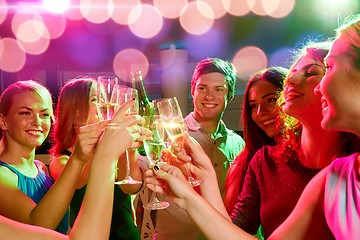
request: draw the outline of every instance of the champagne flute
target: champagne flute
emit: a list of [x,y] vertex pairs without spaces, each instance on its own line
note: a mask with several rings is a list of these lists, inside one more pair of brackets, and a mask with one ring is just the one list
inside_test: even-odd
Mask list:
[[[126,112],[124,116],[125,119],[127,116],[134,115],[138,114],[139,109],[138,102],[138,94],[137,90],[126,86],[121,85],[117,85],[117,94],[118,92],[117,98],[117,102],[119,106],[130,100],[135,99],[135,104],[130,107]],[[120,181],[116,181],[115,184],[142,184],[142,181],[138,181],[133,179],[130,175],[130,169],[129,154],[127,149],[126,151],[126,175],[124,179]]]
[[117,96],[118,96],[117,88],[118,84],[118,78],[113,76],[99,76],[97,79],[97,109],[100,120],[111,120],[113,117],[118,108]]
[[[167,98],[161,99],[156,101],[156,107],[160,113],[161,119],[170,138],[174,142],[182,149],[184,148],[184,129],[185,129],[182,115],[181,110],[176,97],[171,98]],[[188,181],[190,185],[194,187],[200,185],[201,181],[193,178],[189,168],[189,164],[185,165],[188,177]]]
[[[152,167],[161,161],[161,153],[164,146],[164,129],[159,115],[151,115],[149,116],[143,116],[146,122],[144,126],[149,129],[152,133],[152,139],[147,139],[143,141],[144,145],[146,154]],[[154,197],[152,201],[142,207],[146,209],[157,210],[167,208],[170,204],[165,201],[159,201],[156,191],[156,180],[154,177]]]

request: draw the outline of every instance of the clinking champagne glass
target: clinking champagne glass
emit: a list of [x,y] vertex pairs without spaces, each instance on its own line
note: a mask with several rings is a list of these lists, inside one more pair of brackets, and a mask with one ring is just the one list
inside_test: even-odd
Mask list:
[[[130,107],[125,114],[124,118],[125,117],[132,115],[138,114],[139,109],[138,102],[137,90],[126,86],[121,85],[117,85],[117,94],[118,92],[117,98],[117,102],[120,106],[126,102],[130,100],[135,99],[135,104]],[[126,151],[126,175],[124,179],[120,181],[116,181],[115,184],[142,184],[142,182],[140,181],[134,180],[130,175],[130,171],[129,154],[127,149]]]
[[97,100],[98,98],[97,107],[98,113],[100,120],[111,120],[113,117],[118,108],[117,96],[118,96],[117,90],[118,82],[118,78],[113,76],[99,76],[97,79]]
[[[184,138],[183,140],[184,133],[184,129],[185,129],[182,115],[181,110],[176,97],[171,98],[166,98],[156,101],[156,107],[160,114],[162,121],[169,136],[172,141],[175,142],[182,150],[184,147]],[[190,185],[194,187],[200,185],[201,181],[193,178],[189,168],[189,164],[186,164],[186,169],[188,177],[188,181]]]
[[[148,139],[144,140],[145,151],[150,163],[153,167],[155,165],[161,161],[161,153],[164,146],[164,127],[162,123],[159,115],[152,115],[148,116],[144,116],[145,122],[146,122],[144,126],[149,129],[152,133],[152,139]],[[161,201],[157,198],[156,187],[156,180],[154,177],[154,197],[152,201],[142,207],[146,209],[157,210],[167,208],[169,205],[169,203],[165,201]]]

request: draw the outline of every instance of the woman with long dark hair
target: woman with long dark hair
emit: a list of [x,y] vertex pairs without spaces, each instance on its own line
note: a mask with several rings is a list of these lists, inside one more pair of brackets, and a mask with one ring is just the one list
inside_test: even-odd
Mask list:
[[276,124],[277,126],[279,118],[279,111],[276,104],[279,94],[283,88],[283,82],[288,73],[287,69],[280,67],[272,67],[258,72],[250,79],[246,87],[244,97],[242,108],[242,115],[241,119],[243,127],[243,137],[245,142],[245,146],[241,153],[235,159],[227,173],[225,188],[224,204],[229,214],[231,213],[239,194],[241,191],[247,169],[251,159],[259,149],[266,145],[274,145],[275,143]]

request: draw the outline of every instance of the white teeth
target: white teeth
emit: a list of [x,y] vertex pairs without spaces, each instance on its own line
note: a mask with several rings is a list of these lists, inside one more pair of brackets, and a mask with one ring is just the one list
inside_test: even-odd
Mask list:
[[204,104],[205,107],[212,108],[216,106],[215,104]]
[[42,132],[40,131],[26,131],[30,134],[35,135],[41,135]]
[[273,119],[269,120],[262,122],[263,125],[268,125],[276,121],[274,120],[276,119]]
[[287,97],[298,97],[302,96],[302,94],[295,92],[289,92],[287,95]]

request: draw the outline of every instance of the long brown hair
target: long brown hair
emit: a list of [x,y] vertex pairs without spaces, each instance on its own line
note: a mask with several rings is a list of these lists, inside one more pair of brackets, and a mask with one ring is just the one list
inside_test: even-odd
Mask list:
[[79,131],[79,128],[85,124],[88,117],[89,105],[91,89],[94,84],[96,84],[95,80],[89,77],[81,77],[68,81],[61,90],[59,97],[57,106],[55,112],[56,123],[54,125],[52,137],[54,142],[54,144],[50,152],[53,155],[59,154],[64,151],[70,147],[74,144]]
[[280,67],[272,67],[267,69],[260,71],[253,76],[249,81],[247,85],[245,90],[244,99],[242,107],[242,113],[241,120],[243,124],[243,131],[245,146],[243,150],[235,159],[232,166],[234,169],[228,172],[225,185],[225,190],[227,190],[231,187],[234,187],[240,190],[243,184],[243,183],[248,165],[253,156],[259,149],[265,145],[274,145],[276,140],[272,137],[269,137],[253,120],[251,114],[251,110],[249,100],[249,92],[254,83],[261,81],[265,81],[269,82],[278,88],[278,91],[281,92],[283,88],[283,82],[288,73],[287,69]]

